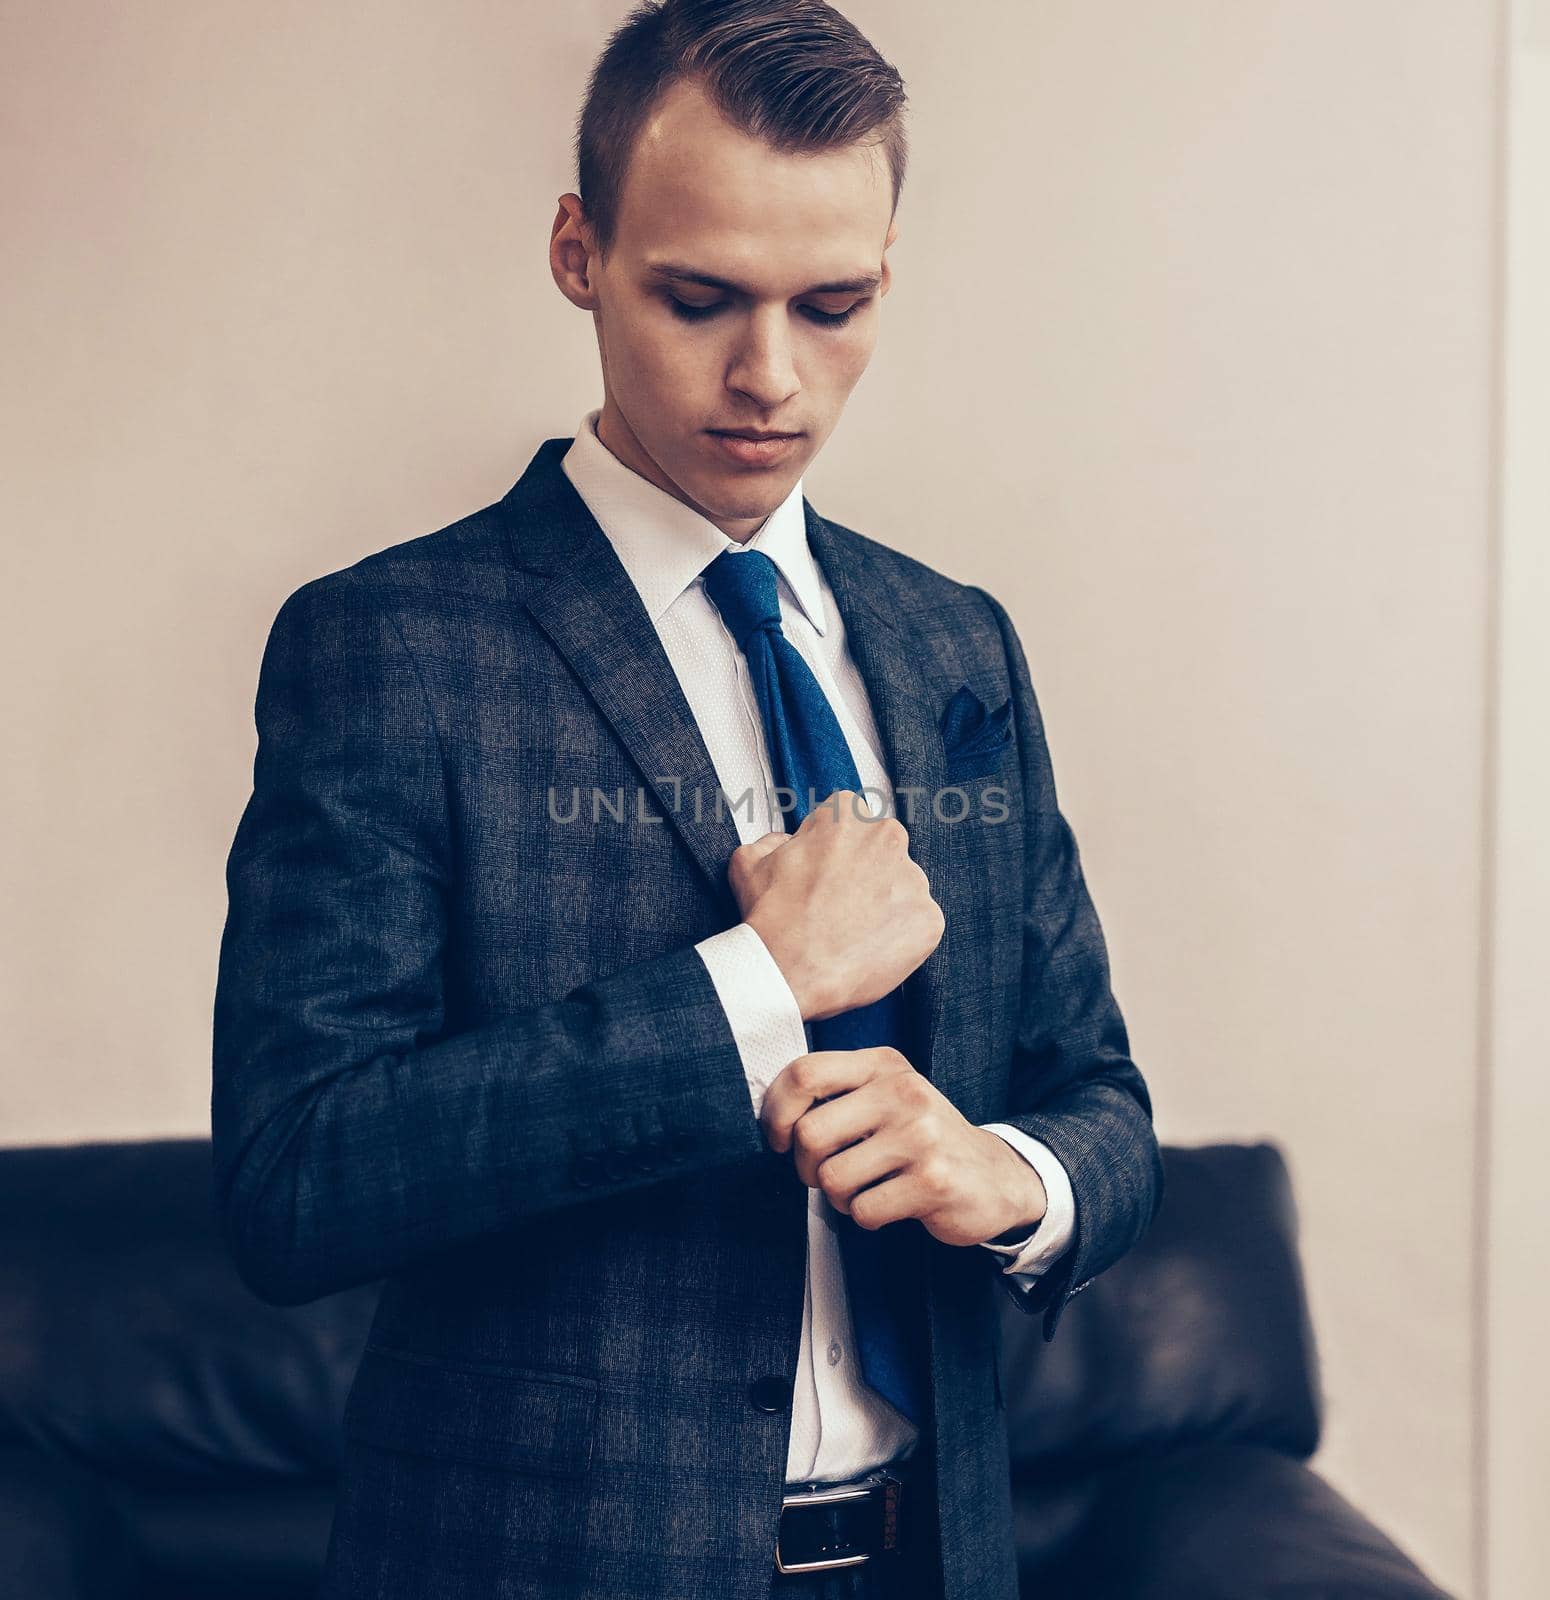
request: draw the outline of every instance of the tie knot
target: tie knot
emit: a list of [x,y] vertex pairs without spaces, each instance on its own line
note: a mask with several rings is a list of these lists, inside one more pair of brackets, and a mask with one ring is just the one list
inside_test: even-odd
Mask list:
[[746,654],[749,641],[760,628],[772,627],[777,633],[781,627],[775,564],[761,551],[729,547],[709,563],[703,573],[705,589],[741,649]]

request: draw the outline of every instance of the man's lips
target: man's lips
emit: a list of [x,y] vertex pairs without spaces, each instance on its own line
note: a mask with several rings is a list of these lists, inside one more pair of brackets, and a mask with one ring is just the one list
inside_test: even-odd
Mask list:
[[780,434],[760,435],[728,430],[706,430],[707,436],[713,443],[713,447],[725,458],[746,466],[763,467],[775,464],[791,454],[801,434]]

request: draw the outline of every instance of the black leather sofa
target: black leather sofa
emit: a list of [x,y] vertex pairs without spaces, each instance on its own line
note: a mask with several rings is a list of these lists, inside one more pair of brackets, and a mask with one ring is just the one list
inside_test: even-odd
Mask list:
[[[211,1210],[207,1140],[0,1149],[0,1594],[8,1600],[286,1600],[311,1594],[326,1547],[340,1450],[340,1417],[378,1292],[372,1284],[299,1307],[269,1307],[245,1290],[219,1246]],[[1317,1365],[1296,1250],[1296,1221],[1286,1166],[1273,1144],[1164,1148],[1168,1191],[1144,1243],[1072,1302],[1052,1343],[1007,1299],[1000,1350],[1014,1468],[1014,1501],[1024,1593],[1039,1600],[1286,1600],[1439,1600],[1441,1589],[1307,1465],[1321,1428]]]

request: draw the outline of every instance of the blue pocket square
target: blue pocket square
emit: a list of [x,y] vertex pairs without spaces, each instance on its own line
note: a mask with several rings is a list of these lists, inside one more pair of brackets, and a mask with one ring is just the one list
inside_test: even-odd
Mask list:
[[967,778],[987,775],[999,769],[1005,751],[1014,741],[1011,723],[1012,708],[1010,698],[992,712],[967,685],[957,688],[941,718],[947,774],[950,778]]

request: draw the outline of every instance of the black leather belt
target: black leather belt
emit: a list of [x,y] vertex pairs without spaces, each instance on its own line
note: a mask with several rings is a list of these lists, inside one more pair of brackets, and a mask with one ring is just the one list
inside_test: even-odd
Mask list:
[[776,1572],[791,1574],[833,1569],[858,1565],[879,1556],[900,1551],[903,1543],[906,1470],[889,1466],[847,1483],[788,1487],[784,1494],[775,1550]]

